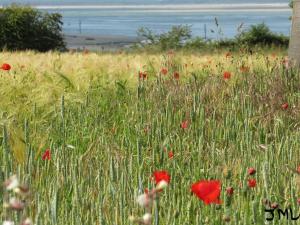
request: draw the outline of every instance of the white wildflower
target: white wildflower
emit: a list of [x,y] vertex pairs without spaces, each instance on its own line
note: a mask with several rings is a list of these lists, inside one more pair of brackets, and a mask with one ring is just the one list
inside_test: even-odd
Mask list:
[[14,222],[12,221],[3,221],[2,225],[14,225]]
[[6,186],[6,190],[12,190],[18,187],[19,186],[19,182],[16,175],[11,176],[8,180],[7,179],[4,183],[5,188]]
[[152,215],[149,213],[148,213],[144,214],[144,216],[142,218],[143,223],[147,225],[151,224],[152,219]]

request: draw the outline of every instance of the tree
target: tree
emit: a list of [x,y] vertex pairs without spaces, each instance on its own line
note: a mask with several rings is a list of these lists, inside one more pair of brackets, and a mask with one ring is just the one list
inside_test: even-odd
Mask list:
[[299,66],[300,64],[300,0],[294,0],[292,5],[293,7],[292,26],[290,41],[289,50],[289,57],[293,62],[294,63]]
[[62,29],[62,15],[55,13],[52,14],[48,13],[43,13],[37,10],[30,7],[25,7],[14,5],[6,8],[0,9],[0,49],[13,50],[34,50],[41,51],[56,50],[60,50],[65,49],[65,44],[63,40]]

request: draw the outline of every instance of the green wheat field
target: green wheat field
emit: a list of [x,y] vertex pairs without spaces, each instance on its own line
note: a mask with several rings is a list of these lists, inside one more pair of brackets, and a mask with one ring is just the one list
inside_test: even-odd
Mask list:
[[[26,209],[22,212],[12,212],[2,207],[4,200],[4,187],[0,196],[0,220],[11,219],[18,220],[26,215],[39,225],[124,225],[135,224],[129,219],[132,215],[138,217],[144,215],[144,209],[137,204],[136,197],[155,186],[151,177],[154,171],[167,170],[171,177],[170,184],[161,192],[152,209],[153,220],[150,224],[163,225],[274,224],[297,224],[297,222],[283,216],[279,219],[276,210],[274,221],[267,223],[265,210],[268,201],[281,209],[292,208],[294,217],[300,214],[300,172],[296,170],[300,165],[300,72],[286,65],[286,51],[269,52],[257,50],[250,53],[241,50],[233,53],[219,52],[208,54],[176,52],[168,52],[164,54],[130,53],[67,53],[1,52],[0,64],[7,63],[11,65],[11,71],[0,70],[0,183],[14,174],[31,189]],[[222,186],[220,198],[221,204],[206,205],[191,192],[191,184],[203,179],[220,181]],[[256,186],[251,188],[247,185],[249,168],[255,168],[256,173],[250,177],[256,180]],[[42,156],[48,148],[51,153],[51,160],[43,160]],[[231,197],[225,190],[230,187],[235,190]]]

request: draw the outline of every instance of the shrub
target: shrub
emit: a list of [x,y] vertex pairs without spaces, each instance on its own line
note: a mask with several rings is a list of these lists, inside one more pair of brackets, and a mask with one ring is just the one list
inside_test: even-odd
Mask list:
[[35,50],[44,52],[50,50],[61,50],[65,49],[65,44],[63,40],[62,31],[62,16],[57,13],[49,14],[51,13],[43,13],[37,10],[30,7],[23,7],[15,5],[6,8],[0,9],[0,49],[15,50]]
[[186,42],[185,47],[189,49],[198,49],[207,47],[207,43],[203,38],[199,37],[196,37]]
[[251,46],[260,45],[264,45],[271,46],[269,45],[284,46],[284,47],[288,46],[289,40],[289,38],[283,35],[274,33],[270,31],[270,30],[264,23],[256,25],[253,25],[247,30],[243,32],[236,36],[237,43],[242,45]]
[[139,36],[147,41],[146,42],[157,47],[161,50],[174,49],[178,49],[184,46],[184,45],[191,37],[191,27],[186,25],[181,25],[179,26],[173,26],[170,31],[160,34],[154,34],[154,32],[147,28],[140,28],[138,31],[138,36]]

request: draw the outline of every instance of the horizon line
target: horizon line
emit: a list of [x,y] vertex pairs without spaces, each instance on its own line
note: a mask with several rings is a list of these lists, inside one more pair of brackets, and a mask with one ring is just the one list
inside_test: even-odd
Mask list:
[[[123,10],[121,9],[129,10],[158,11],[165,11],[163,12],[172,11],[231,11],[260,11],[264,10],[271,11],[290,11],[292,10],[287,3],[241,3],[237,4],[166,4],[158,5],[160,4],[144,5],[146,4],[140,5],[81,5],[28,5],[37,9],[70,9],[102,9]],[[4,5],[0,5],[0,9],[4,7]]]

